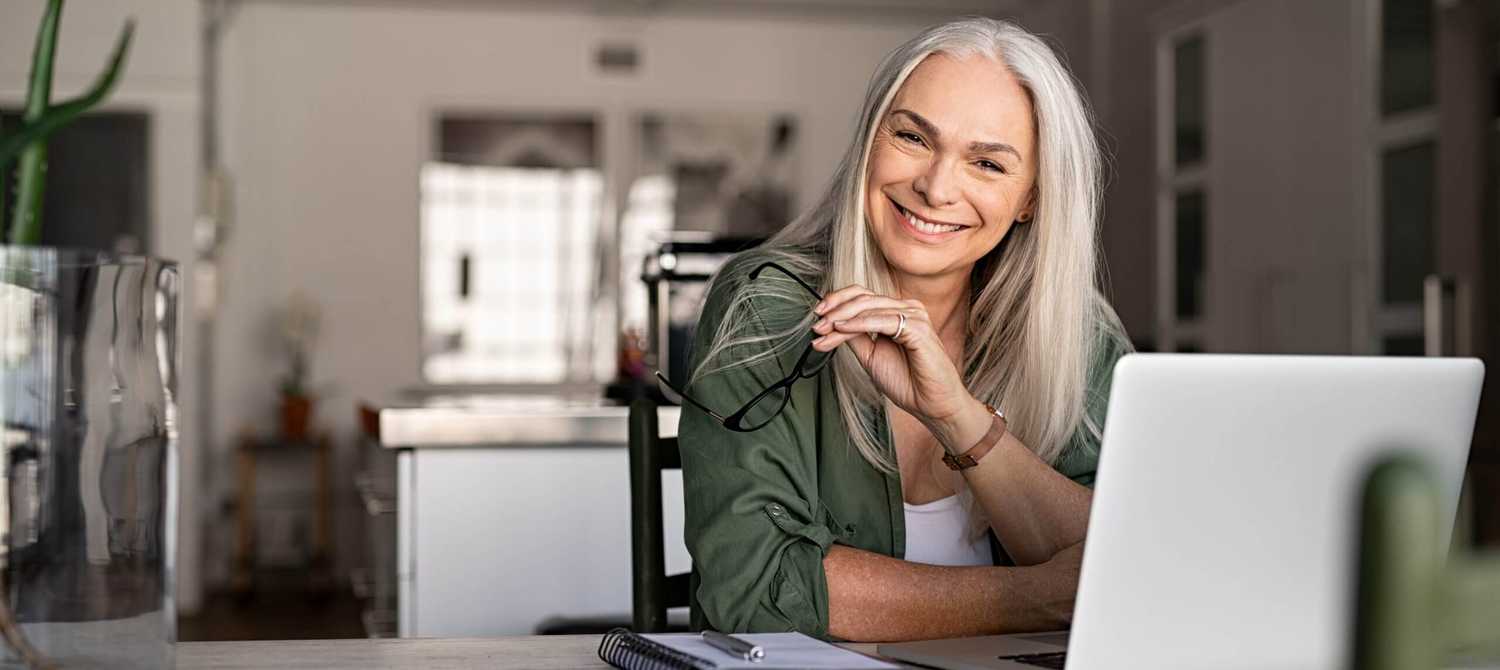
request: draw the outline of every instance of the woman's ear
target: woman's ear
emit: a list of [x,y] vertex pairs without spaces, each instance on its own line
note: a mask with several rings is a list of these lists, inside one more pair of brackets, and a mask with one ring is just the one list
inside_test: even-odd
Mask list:
[[1037,190],[1033,187],[1028,193],[1026,202],[1016,216],[1016,223],[1029,223],[1034,217],[1037,198]]

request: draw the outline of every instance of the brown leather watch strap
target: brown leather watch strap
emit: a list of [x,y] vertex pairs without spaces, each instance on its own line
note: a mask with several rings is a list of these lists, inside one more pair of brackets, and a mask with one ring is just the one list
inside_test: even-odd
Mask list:
[[972,447],[960,455],[944,454],[942,460],[951,470],[959,471],[977,466],[979,460],[985,456],[1003,437],[1007,431],[1007,421],[1001,411],[987,404],[984,406],[994,417],[990,428],[984,436]]

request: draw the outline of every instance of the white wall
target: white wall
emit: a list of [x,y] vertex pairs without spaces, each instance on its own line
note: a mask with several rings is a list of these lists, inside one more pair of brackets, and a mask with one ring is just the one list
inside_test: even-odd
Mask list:
[[[643,110],[773,110],[798,116],[804,202],[824,185],[847,141],[868,79],[882,55],[939,17],[824,17],[609,16],[580,12],[548,12],[477,3],[405,8],[389,3],[249,3],[240,8],[229,26],[224,55],[225,158],[235,182],[235,225],[225,253],[214,432],[221,446],[240,428],[270,422],[280,364],[266,344],[267,315],[294,290],[304,290],[322,305],[324,329],[313,364],[314,380],[333,386],[321,402],[320,418],[335,431],[343,464],[352,461],[355,401],[390,397],[403,387],[419,386],[418,167],[433,154],[433,117],[442,110],[582,111],[597,115],[604,131],[604,161],[613,166],[631,165],[633,114]],[[633,77],[602,76],[592,65],[593,49],[606,39],[639,45],[642,67]],[[1069,34],[1076,24],[1058,3],[1042,3],[1027,26]],[[352,524],[341,524],[340,550],[358,548]],[[340,467],[336,485],[347,488],[349,468]]]
[[[192,0],[113,0],[109,2],[73,2],[64,8],[54,81],[54,100],[66,99],[85,89],[104,68],[126,17],[135,17],[136,31],[124,75],[103,109],[145,112],[149,115],[150,215],[152,230],[150,254],[179,261],[182,274],[181,374],[178,422],[181,477],[177,596],[181,612],[192,613],[201,600],[201,515],[205,499],[201,496],[203,436],[194,422],[199,391],[191,362],[196,359],[196,345],[191,321],[192,229],[197,203],[200,76],[199,3]],[[19,106],[24,100],[32,50],[44,3],[39,0],[0,0],[0,105]]]

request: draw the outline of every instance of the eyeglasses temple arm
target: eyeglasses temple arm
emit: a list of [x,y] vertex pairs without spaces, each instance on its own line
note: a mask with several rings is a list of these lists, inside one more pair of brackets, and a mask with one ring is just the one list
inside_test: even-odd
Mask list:
[[724,422],[725,418],[703,404],[671,383],[662,372],[656,370],[655,375],[661,385],[672,391],[676,395],[704,412],[714,419],[720,422]]
[[817,300],[822,301],[823,297],[812,287],[799,277],[783,267],[773,262],[764,262],[753,270],[749,276],[751,280],[756,279],[763,269],[769,268],[774,269],[791,278],[803,288]]

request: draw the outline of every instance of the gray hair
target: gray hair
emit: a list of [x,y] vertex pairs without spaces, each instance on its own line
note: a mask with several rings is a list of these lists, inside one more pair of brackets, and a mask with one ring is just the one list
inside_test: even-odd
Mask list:
[[[1010,70],[1027,93],[1033,110],[1038,150],[1035,210],[1031,223],[1013,227],[999,246],[977,264],[962,369],[966,386],[976,398],[1006,410],[1011,431],[1044,461],[1055,464],[1081,423],[1097,437],[1103,427],[1094,425],[1084,410],[1088,371],[1103,328],[1123,329],[1098,290],[1097,220],[1102,190],[1100,152],[1089,111],[1069,70],[1043,40],[1013,24],[986,18],[968,18],[928,29],[890,53],[879,66],[867,90],[857,131],[828,189],[813,208],[788,225],[756,253],[816,280],[826,291],[857,283],[879,293],[894,294],[892,275],[866,223],[867,166],[875,133],[900,87],[918,64],[931,54],[988,57]],[[753,320],[735,317],[753,300],[796,298],[795,286],[763,279],[745,284],[736,294],[692,378],[749,365],[796,345],[813,320],[811,313],[779,332],[751,336],[741,326]],[[895,454],[884,446],[875,410],[886,402],[848,347],[841,347],[831,363],[840,411],[851,440],[866,461],[884,472],[896,471]]]

